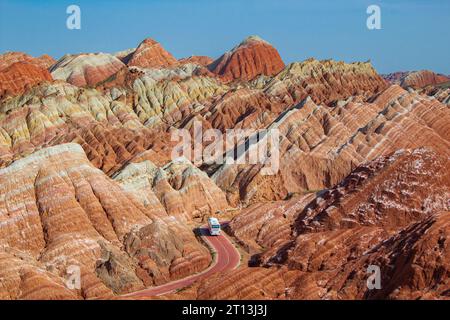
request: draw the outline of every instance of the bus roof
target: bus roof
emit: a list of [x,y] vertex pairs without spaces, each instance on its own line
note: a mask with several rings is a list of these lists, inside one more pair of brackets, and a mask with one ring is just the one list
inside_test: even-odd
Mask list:
[[208,221],[211,223],[215,223],[218,224],[219,223],[218,219],[214,217],[210,217],[209,219],[208,217]]

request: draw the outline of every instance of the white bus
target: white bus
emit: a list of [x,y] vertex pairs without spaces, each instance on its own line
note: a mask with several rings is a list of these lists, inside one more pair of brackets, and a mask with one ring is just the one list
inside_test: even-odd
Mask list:
[[212,218],[208,218],[208,227],[210,235],[220,235],[220,230],[221,232],[220,225],[220,224],[217,218],[211,217]]

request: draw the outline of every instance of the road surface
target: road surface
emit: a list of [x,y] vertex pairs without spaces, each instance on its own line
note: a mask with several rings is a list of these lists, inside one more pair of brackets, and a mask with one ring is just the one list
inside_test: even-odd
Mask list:
[[[240,254],[238,251],[228,238],[222,231],[220,236],[210,236],[207,228],[203,227],[200,231],[203,238],[211,247],[216,254],[212,264],[205,270],[199,273],[171,282],[155,287],[153,287],[125,295],[127,297],[145,297],[161,295],[173,292],[179,289],[186,287],[199,280],[204,279],[216,273],[231,270],[237,267],[240,262]],[[223,222],[221,226],[225,226]]]

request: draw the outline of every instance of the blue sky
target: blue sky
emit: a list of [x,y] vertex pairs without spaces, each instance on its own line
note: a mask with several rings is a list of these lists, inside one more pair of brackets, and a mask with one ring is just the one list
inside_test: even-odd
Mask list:
[[[215,58],[238,43],[247,36],[256,34],[270,42],[278,49],[283,59],[287,63],[313,57],[320,59],[332,58],[349,62],[371,60],[376,69],[381,73],[403,70],[429,69],[450,75],[450,0],[316,0],[312,1],[288,0],[101,0],[52,0],[0,0],[0,53],[7,51],[23,51],[36,56],[47,53],[57,59],[66,53],[91,52],[113,52],[136,46],[146,37],[151,37],[158,41],[177,58],[193,55],[208,55]],[[366,9],[371,3],[381,6],[382,29],[370,31],[366,27]],[[66,9],[71,3],[81,7],[82,30],[67,30],[66,25]]]

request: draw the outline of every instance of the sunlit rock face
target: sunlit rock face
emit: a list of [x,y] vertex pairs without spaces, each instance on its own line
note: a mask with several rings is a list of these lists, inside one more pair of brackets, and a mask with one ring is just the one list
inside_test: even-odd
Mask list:
[[[449,248],[447,242],[450,229],[450,157],[429,148],[398,151],[388,156],[383,156],[360,166],[333,188],[293,198],[289,200],[254,205],[238,214],[230,223],[229,230],[246,250],[252,254],[252,268],[242,268],[232,274],[239,274],[242,279],[257,279],[261,267],[265,267],[266,277],[272,279],[270,289],[264,291],[266,298],[314,299],[444,299],[448,288],[447,275],[450,269]],[[202,282],[187,292],[178,295],[187,298],[211,297],[240,298],[246,291],[238,284],[227,280],[234,275],[225,274]],[[371,290],[366,286],[367,270],[370,265],[379,266],[381,273],[381,290]],[[223,290],[215,294],[218,284],[224,284]],[[255,286],[251,294],[261,291]]]
[[25,53],[19,52],[7,52],[0,55],[0,71],[8,67],[17,62],[27,62],[38,66],[44,69],[50,68],[56,61],[55,59],[45,54],[39,57],[33,57]]
[[28,89],[40,83],[52,81],[52,77],[48,71],[38,65],[27,62],[15,62],[5,68],[0,70],[0,99],[6,99],[7,97],[19,95]]
[[126,65],[132,66],[136,66],[145,68],[162,67],[169,67],[178,64],[178,61],[157,42],[151,38],[147,38],[139,44],[135,51],[134,51],[129,54],[129,59]]
[[[226,230],[244,254],[239,269],[205,278],[168,298],[229,299],[301,299],[444,298],[448,292],[448,245],[450,126],[449,89],[441,75],[425,72],[397,74],[387,78],[392,84],[380,76],[369,62],[344,63],[339,61],[310,59],[285,66],[275,47],[253,35],[214,61],[202,55],[177,60],[153,39],[146,39],[136,48],[114,53],[66,55],[57,62],[46,56],[35,58],[22,53],[8,53],[0,56],[0,279],[0,299],[76,299],[107,298],[180,279],[206,269],[214,258],[194,232],[210,215],[231,220]],[[203,163],[171,153],[179,142],[172,137],[183,128],[194,138],[197,123],[226,135],[228,129],[277,129],[279,133],[279,169],[271,175],[264,174],[264,164]],[[381,291],[368,292],[365,279],[368,264],[379,265],[384,275]],[[71,290],[66,286],[67,267],[80,265],[82,289]],[[220,151],[227,152],[238,145],[245,145],[242,157],[248,157],[250,148],[243,139]],[[200,141],[201,146],[220,146],[225,136],[216,141]],[[195,144],[189,141],[187,150],[193,151]]]
[[356,165],[375,158],[381,155],[392,153],[399,149],[430,146],[447,155],[450,149],[449,126],[449,109],[437,100],[428,98],[416,93],[410,93],[397,86],[392,86],[369,102],[352,101],[352,99],[340,102],[333,108],[315,104],[310,98],[289,109],[271,125],[280,131],[280,170],[274,175],[261,175],[260,171],[263,166],[245,164],[241,165],[223,165],[214,173],[213,178],[221,188],[229,191],[228,196],[231,202],[242,200],[248,203],[264,200],[279,200],[294,194],[329,188],[344,178]]
[[[200,120],[205,126],[225,130],[229,128],[263,128],[269,125],[279,116],[281,112],[300,99],[306,97],[308,93],[299,89],[310,78],[300,75],[300,71],[291,73],[292,66],[280,73],[279,78],[238,87],[224,85],[199,64],[188,63],[166,68],[121,67],[116,73],[93,88],[80,88],[60,81],[50,84],[44,84],[28,89],[23,95],[7,99],[0,107],[3,112],[0,116],[3,137],[0,146],[6,151],[1,155],[2,163],[6,164],[39,148],[44,146],[73,141],[80,143],[84,148],[90,160],[108,174],[112,174],[125,163],[146,150],[162,151],[159,158],[168,161],[170,145],[166,147],[157,140],[168,141],[167,135],[171,128],[189,127],[194,119]],[[333,91],[337,92],[335,98],[348,98],[354,91],[345,92],[327,82],[328,76],[320,77],[326,93],[311,92],[312,98],[319,101]],[[324,72],[339,67],[353,70],[360,67],[338,63],[308,61],[305,65],[313,64]],[[376,93],[385,82],[374,85],[361,85],[361,91],[366,95]],[[82,55],[63,58],[60,62],[95,58],[99,55]],[[58,70],[65,68],[57,64],[52,67]],[[355,72],[353,77],[358,78],[360,74]],[[108,58],[118,59],[108,54]],[[374,70],[365,65],[368,70]]]
[[193,63],[198,64],[205,67],[212,63],[214,60],[211,58],[207,56],[191,56],[189,57],[180,59],[179,61],[181,65],[182,64]]
[[250,36],[233,49],[227,52],[218,59],[210,64],[208,67],[212,72],[220,76],[224,81],[229,82],[237,79],[246,81],[254,79],[257,75],[266,75],[271,76],[276,74],[284,68],[284,63],[276,49],[266,41],[256,36]]
[[82,87],[83,86],[93,86],[107,79],[111,76],[118,72],[121,68],[125,66],[120,60],[112,55],[102,53],[90,54],[66,55],[56,62],[50,69],[53,78],[66,81],[71,84]]
[[427,86],[431,86],[450,81],[450,77],[440,74],[438,74],[432,71],[428,70],[419,70],[421,71],[402,72],[398,72],[385,75],[383,77],[391,83],[400,85],[405,88],[410,87],[416,89],[423,88]]
[[149,159],[142,162],[129,164],[114,176],[114,180],[118,182],[128,191],[134,194],[148,207],[162,211],[166,210],[169,215],[179,217],[182,219],[189,220],[193,218],[201,218],[206,215],[216,214],[228,208],[225,193],[203,172],[194,166],[191,162],[184,158],[177,158],[162,167],[156,167]]
[[[2,269],[2,297],[14,299],[39,296],[51,298],[64,297],[80,298],[97,297],[136,290],[154,284],[163,283],[206,268],[211,259],[208,250],[198,243],[192,232],[163,209],[158,211],[145,206],[133,194],[125,190],[89,162],[82,148],[76,144],[63,144],[55,147],[43,149],[15,162],[6,168],[0,170],[0,183],[2,190],[0,201],[0,246]],[[80,266],[83,275],[82,288],[78,291],[69,290],[62,285],[66,270],[71,265]],[[39,283],[59,288],[55,293],[43,288],[35,295],[19,288],[24,287],[31,291]],[[27,258],[19,264],[14,262],[22,256]],[[12,264],[14,268],[5,268]]]

